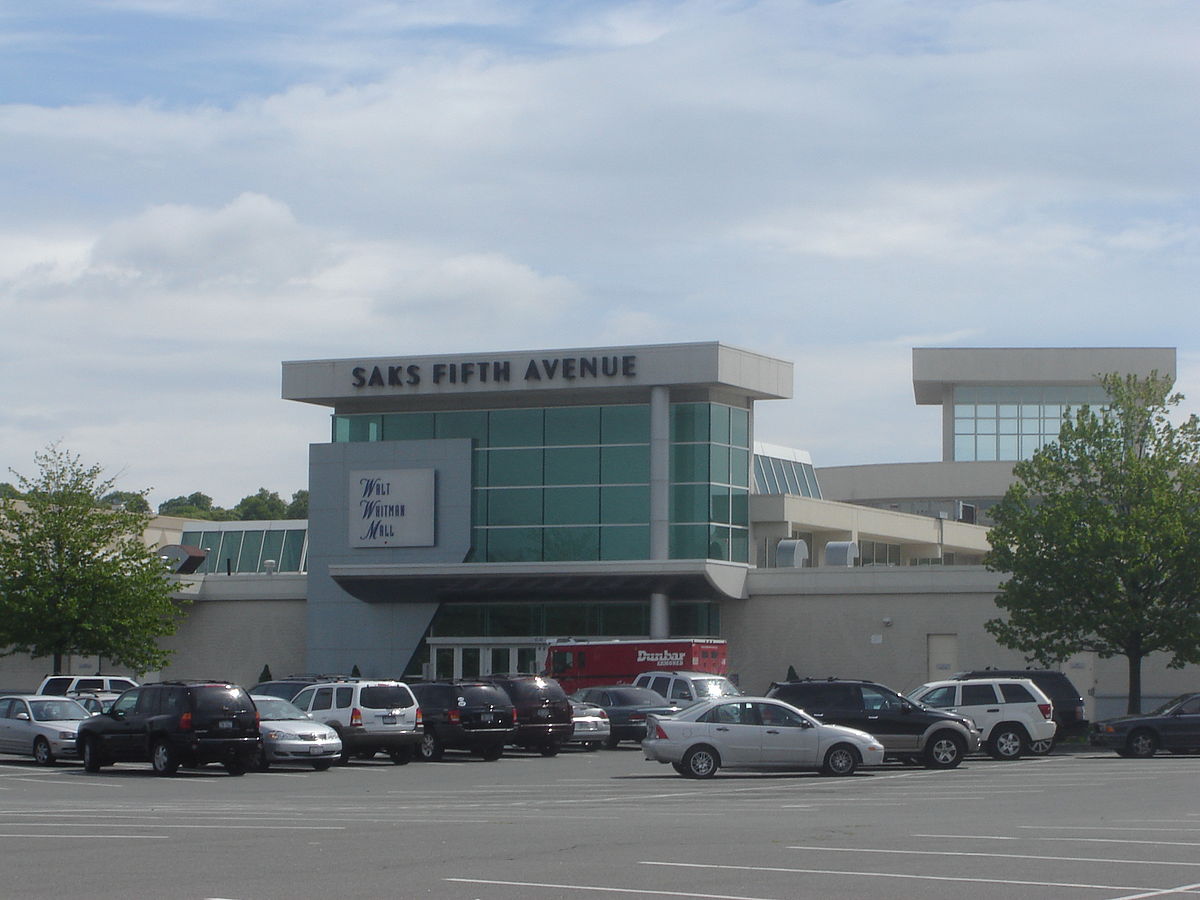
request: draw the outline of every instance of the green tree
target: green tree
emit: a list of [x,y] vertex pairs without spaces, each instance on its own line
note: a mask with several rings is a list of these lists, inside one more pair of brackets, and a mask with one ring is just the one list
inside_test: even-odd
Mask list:
[[1075,652],[1092,651],[1102,658],[1125,656],[1128,662],[1129,712],[1140,711],[1142,659],[1154,652],[1168,653],[1170,668],[1200,661],[1200,496],[1200,425],[1195,414],[1175,425],[1170,412],[1184,399],[1171,391],[1172,382],[1154,373],[1147,379],[1113,374],[1100,377],[1112,401],[1106,409],[1081,408],[1073,421],[1065,421],[1058,441],[1014,466],[1014,483],[990,513],[996,524],[989,533],[988,568],[1007,575],[996,603],[1008,615],[988,621],[985,626],[1001,644],[1019,650],[1046,665],[1062,661]]
[[24,499],[0,499],[0,648],[0,655],[26,653],[36,657],[53,657],[54,672],[60,674],[64,655],[97,655],[138,672],[161,668],[171,655],[158,646],[157,638],[174,633],[181,615],[162,561],[141,539],[150,515],[104,502],[115,482],[103,479],[100,466],[84,466],[77,456],[52,445],[34,458],[40,473],[33,479],[16,474]]
[[17,488],[10,483],[6,482],[0,482],[0,499],[19,499],[21,495]]
[[260,488],[256,494],[245,497],[235,506],[233,510],[238,520],[277,520],[285,518],[287,509],[286,505],[277,492],[270,492],[265,488]]
[[123,506],[130,510],[143,513],[150,513],[150,507],[144,493],[125,491],[114,491],[101,498],[101,502],[111,506]]
[[300,490],[293,493],[291,502],[289,503],[285,514],[285,518],[290,519],[307,519],[308,515],[309,499],[309,490]]

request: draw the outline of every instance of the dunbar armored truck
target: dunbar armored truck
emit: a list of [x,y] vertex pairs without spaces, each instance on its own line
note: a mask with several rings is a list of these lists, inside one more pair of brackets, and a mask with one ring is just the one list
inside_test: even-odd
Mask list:
[[546,672],[559,681],[568,694],[588,686],[631,683],[640,672],[655,670],[687,670],[723,675],[727,674],[727,642],[719,639],[697,639],[564,640],[549,644],[546,662]]

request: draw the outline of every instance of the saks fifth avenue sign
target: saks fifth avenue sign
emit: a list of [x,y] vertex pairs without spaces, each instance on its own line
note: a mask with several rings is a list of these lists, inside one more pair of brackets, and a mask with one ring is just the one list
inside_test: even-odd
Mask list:
[[355,389],[384,387],[415,388],[426,385],[447,386],[510,385],[517,380],[528,384],[544,384],[568,382],[629,380],[636,377],[636,355],[595,355],[545,358],[531,358],[527,360],[468,360],[432,363],[428,365],[399,363],[392,365],[357,366],[351,369],[351,384]]
[[402,547],[435,546],[435,472],[432,468],[360,471],[350,472],[349,495],[349,542],[351,547]]

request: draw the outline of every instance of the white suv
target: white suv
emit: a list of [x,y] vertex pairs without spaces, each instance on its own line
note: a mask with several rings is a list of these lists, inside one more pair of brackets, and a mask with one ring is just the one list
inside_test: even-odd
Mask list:
[[92,676],[52,675],[45,677],[35,693],[46,695],[66,696],[73,692],[102,692],[118,694],[139,685],[137,681],[127,676],[106,676],[100,675]]
[[381,750],[386,752],[394,763],[403,765],[412,759],[415,747],[423,737],[422,715],[414,695],[406,684],[396,681],[360,679],[314,683],[298,693],[291,702],[318,722],[333,727],[342,742],[341,764],[345,764],[353,757],[369,759]]
[[725,677],[711,673],[684,671],[651,671],[639,674],[634,681],[635,686],[652,689],[677,706],[686,707],[700,701],[725,696],[739,696],[742,692]]
[[1031,680],[1008,678],[981,678],[977,679],[930,682],[909,692],[908,698],[929,706],[968,716],[975,722],[981,733],[983,746],[993,758],[1005,760],[1036,752],[1052,743],[1057,726],[1052,717],[1053,709],[1051,701]]

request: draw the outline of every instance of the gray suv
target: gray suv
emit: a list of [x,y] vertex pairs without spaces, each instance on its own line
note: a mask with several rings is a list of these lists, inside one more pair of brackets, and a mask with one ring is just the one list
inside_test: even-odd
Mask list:
[[394,763],[401,765],[411,761],[416,746],[423,739],[422,714],[413,693],[406,684],[396,681],[359,679],[349,679],[342,681],[315,683],[300,692],[290,701],[314,720],[331,727],[337,732],[342,742],[341,765],[353,758],[368,759],[380,751],[386,752]]

